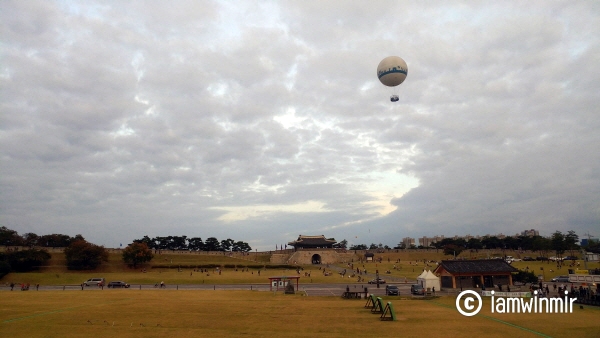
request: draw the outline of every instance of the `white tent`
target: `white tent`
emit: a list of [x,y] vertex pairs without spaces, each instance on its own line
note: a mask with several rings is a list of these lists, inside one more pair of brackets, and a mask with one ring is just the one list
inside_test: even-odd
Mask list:
[[436,291],[440,291],[440,281],[439,277],[435,276],[431,271],[427,270],[425,270],[422,274],[417,277],[418,284],[423,286],[426,289],[433,290],[434,287]]
[[424,285],[425,279],[426,274],[427,276],[427,270],[424,269],[422,273],[417,277],[417,284],[422,286],[425,287]]

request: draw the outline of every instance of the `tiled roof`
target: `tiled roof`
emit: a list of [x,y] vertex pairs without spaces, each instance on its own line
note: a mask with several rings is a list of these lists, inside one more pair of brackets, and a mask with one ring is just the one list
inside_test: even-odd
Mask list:
[[296,241],[290,242],[287,244],[294,245],[298,244],[303,245],[331,245],[336,243],[335,239],[326,239],[323,235],[319,236],[304,236],[300,235]]
[[518,270],[503,260],[497,259],[486,259],[484,260],[443,260],[440,265],[442,267],[447,271],[451,273],[478,273],[517,272]]

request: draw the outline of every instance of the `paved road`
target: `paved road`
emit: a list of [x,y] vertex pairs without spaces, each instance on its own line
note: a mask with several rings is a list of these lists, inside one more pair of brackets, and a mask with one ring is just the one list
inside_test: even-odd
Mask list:
[[[385,285],[381,284],[379,290],[376,285],[364,284],[305,284],[299,283],[299,290],[305,292],[309,296],[341,296],[347,287],[353,292],[362,292],[366,286],[368,292],[378,296],[385,295]],[[244,290],[271,291],[270,285],[266,283],[262,284],[194,284],[172,285],[166,285],[165,290]],[[94,287],[84,287],[82,291],[81,285],[41,285],[37,291],[35,285],[31,285],[29,291],[30,292],[55,290],[94,292],[109,292],[113,289]],[[162,290],[151,284],[132,284],[129,290]],[[410,294],[410,284],[397,284],[402,295],[406,295]],[[0,286],[0,291],[10,291],[10,287],[4,286]],[[15,285],[14,292],[20,291],[20,285]]]

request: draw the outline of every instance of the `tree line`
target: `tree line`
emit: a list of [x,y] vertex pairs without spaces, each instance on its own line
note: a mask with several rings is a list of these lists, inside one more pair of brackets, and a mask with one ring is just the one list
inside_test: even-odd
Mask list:
[[[534,236],[517,236],[513,237],[509,236],[502,238],[495,236],[486,236],[482,238],[471,238],[467,240],[463,238],[445,238],[426,247],[420,245],[407,247],[403,242],[392,248],[386,245],[373,243],[368,246],[365,244],[356,244],[350,246],[349,250],[368,250],[391,249],[442,249],[448,254],[458,254],[465,250],[495,249],[506,250],[518,250],[540,252],[543,256],[553,251],[557,257],[562,257],[565,253],[569,252],[571,256],[575,256],[577,251],[581,249],[579,245],[579,237],[573,230],[566,233],[559,231],[555,231],[550,237]],[[586,251],[600,253],[600,243],[596,242],[590,243],[585,247]]]
[[[224,251],[247,252],[252,250],[248,243],[243,241],[235,241],[229,238],[220,241],[214,237],[210,237],[203,241],[200,237],[174,236],[159,236],[151,238],[147,235],[142,238],[133,240],[133,242],[141,243],[145,243],[150,249],[180,251],[184,250],[195,251]],[[0,245],[9,246],[42,247],[68,247],[76,241],[85,240],[83,236],[79,234],[73,237],[63,234],[38,235],[34,233],[27,233],[20,235],[15,231],[3,226],[0,229]]]
[[146,235],[143,238],[134,240],[135,243],[145,243],[150,249],[159,250],[186,251],[223,251],[244,252],[248,252],[252,250],[248,243],[241,241],[235,241],[229,238],[220,241],[214,237],[210,237],[203,241],[201,237],[173,236],[160,236],[152,238]]
[[[0,252],[0,278],[12,271],[17,272],[33,271],[44,265],[51,259],[51,255],[45,248],[63,247],[67,268],[71,270],[94,270],[103,263],[108,261],[108,251],[104,247],[89,242],[80,234],[73,237],[61,234],[55,234],[39,236],[33,233],[27,233],[21,236],[15,231],[4,226],[0,228],[0,244],[9,247],[28,247],[23,250],[10,249],[5,252]],[[247,252],[251,251],[251,247],[246,242],[233,240],[229,238],[221,241],[214,237],[210,237],[203,241],[200,237],[174,236],[157,237],[151,238],[144,236],[143,238],[135,240],[122,251],[122,258],[125,263],[134,267],[142,263],[148,262],[154,257],[152,250],[170,250],[207,251],[226,251]]]
[[63,234],[38,235],[34,233],[26,233],[20,236],[17,231],[9,229],[3,225],[0,229],[0,245],[9,246],[41,247],[50,247],[54,248],[59,247],[67,247],[73,242],[84,239],[82,235],[79,234],[73,237]]
[[523,236],[499,238],[495,236],[485,237],[481,239],[473,238],[466,240],[462,238],[452,239],[454,238],[446,238],[433,244],[436,249],[443,249],[445,254],[450,255],[458,255],[465,250],[495,249],[506,250],[516,250],[539,252],[543,257],[547,257],[550,252],[555,252],[557,257],[562,257],[568,251],[573,256],[580,248],[578,244],[579,238],[577,234],[573,231],[568,231],[565,235],[560,231],[555,231],[550,237],[534,236]]

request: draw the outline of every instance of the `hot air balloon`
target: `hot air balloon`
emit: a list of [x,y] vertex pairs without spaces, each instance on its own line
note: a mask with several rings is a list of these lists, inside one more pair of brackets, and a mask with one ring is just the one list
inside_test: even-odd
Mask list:
[[377,68],[377,75],[381,83],[389,87],[396,87],[392,89],[395,90],[390,98],[393,103],[399,101],[399,98],[397,94],[398,89],[397,87],[404,81],[406,77],[408,72],[408,68],[406,62],[401,58],[397,56],[390,56],[383,59],[379,64]]

